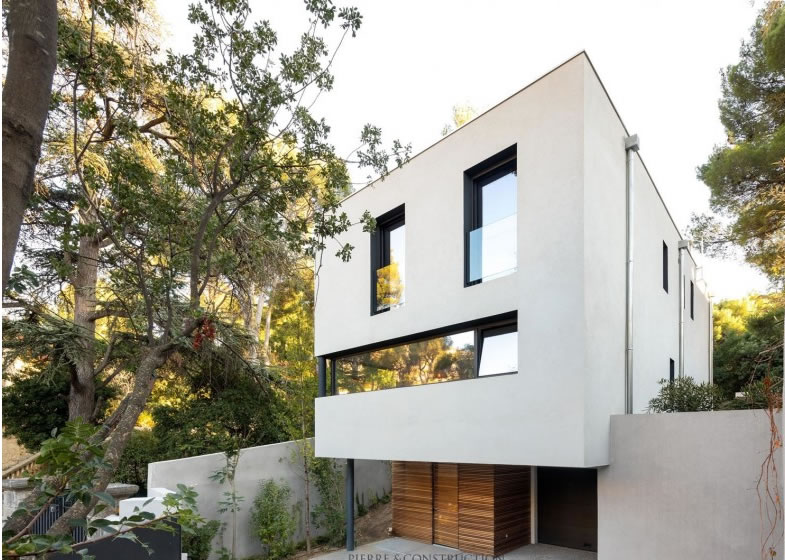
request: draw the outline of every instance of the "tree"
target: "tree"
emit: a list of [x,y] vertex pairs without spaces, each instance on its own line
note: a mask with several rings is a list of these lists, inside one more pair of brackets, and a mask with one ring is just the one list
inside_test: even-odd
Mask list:
[[[130,388],[100,431],[108,467],[97,475],[93,487],[101,492],[105,487],[151,394],[158,371],[174,362],[207,353],[230,360],[265,379],[265,373],[246,361],[248,338],[222,310],[235,308],[242,288],[236,277],[267,242],[281,243],[295,254],[315,256],[351,224],[338,206],[350,183],[346,163],[328,142],[329,126],[308,111],[316,96],[332,87],[331,65],[335,54],[321,34],[336,23],[344,37],[356,34],[362,18],[355,8],[336,9],[330,2],[306,2],[310,22],[294,52],[278,54],[276,34],[267,21],[250,22],[250,7],[246,1],[207,0],[190,8],[189,20],[199,27],[192,54],[168,54],[164,63],[153,62],[154,42],[145,38],[144,3],[108,3],[85,14],[78,5],[61,19],[63,60],[47,152],[51,172],[29,222],[25,254],[37,279],[11,295],[17,303],[50,324],[70,323],[76,328],[70,357],[76,369],[69,395],[70,418],[91,418],[95,405],[95,380],[124,371]],[[392,155],[381,148],[381,131],[369,125],[363,129],[355,162],[385,174],[390,156],[402,164],[409,148],[394,142]],[[52,533],[65,533],[73,520],[85,517],[96,501],[74,504],[52,527]],[[64,318],[52,312],[54,299],[71,315]],[[352,246],[338,245],[337,254],[348,260]]]
[[2,236],[3,251],[2,258],[2,291],[6,289],[14,257],[24,213],[33,190],[34,174],[40,155],[43,133],[49,107],[53,77],[56,65],[58,16],[57,9],[57,0],[10,0],[4,7],[8,37],[8,53],[7,68],[2,97],[2,121],[3,135],[2,168],[3,227]]
[[729,66],[722,74],[722,96],[719,103],[721,121],[727,131],[727,143],[714,149],[707,162],[698,168],[698,177],[711,189],[710,205],[716,216],[693,216],[691,236],[701,241],[710,253],[721,254],[732,244],[742,247],[748,261],[758,267],[780,286],[785,278],[785,11],[780,2],[771,2],[762,11],[751,31],[750,39],[742,44],[739,63]]
[[714,380],[726,399],[732,399],[736,392],[747,391],[748,383],[759,382],[765,377],[782,378],[783,369],[782,342],[782,325],[785,314],[785,302],[780,294],[754,295],[734,300],[725,300],[716,305],[714,311]]
[[442,130],[442,136],[445,136],[450,133],[459,128],[476,117],[478,112],[471,105],[465,104],[463,105],[457,105],[452,108],[452,122],[444,126]]

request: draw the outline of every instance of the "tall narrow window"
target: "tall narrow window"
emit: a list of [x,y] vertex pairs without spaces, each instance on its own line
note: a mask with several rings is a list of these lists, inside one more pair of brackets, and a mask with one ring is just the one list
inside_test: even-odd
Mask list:
[[673,359],[669,359],[669,380],[672,384],[673,383],[675,379],[675,362]]
[[465,172],[464,177],[465,190],[466,278],[465,282],[467,286],[507,275],[515,271],[517,267],[517,177],[516,146],[512,146]]
[[662,282],[663,288],[666,293],[669,291],[668,280],[668,248],[667,244],[663,240],[662,249]]
[[694,319],[694,302],[695,296],[694,285],[693,281],[690,281],[690,313],[691,319],[695,320]]
[[377,218],[377,227],[371,237],[371,310],[372,314],[383,312],[403,304],[405,300],[405,211],[403,205]]

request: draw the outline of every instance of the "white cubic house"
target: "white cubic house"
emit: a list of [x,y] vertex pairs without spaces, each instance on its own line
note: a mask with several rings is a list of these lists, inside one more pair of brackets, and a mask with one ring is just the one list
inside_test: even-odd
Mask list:
[[699,382],[711,380],[711,305],[691,245],[681,236],[639,154],[637,137],[629,134],[585,53],[581,53],[414,157],[402,167],[346,198],[342,207],[354,223],[368,210],[376,219],[376,229],[370,233],[355,225],[340,240],[355,247],[349,263],[326,253],[316,279],[315,350],[319,362],[320,396],[316,401],[316,455],[349,459],[348,489],[353,458],[393,461],[393,531],[399,536],[494,556],[535,541],[591,551],[598,548],[597,469],[609,464],[610,415],[645,412],[661,381],[687,375]]

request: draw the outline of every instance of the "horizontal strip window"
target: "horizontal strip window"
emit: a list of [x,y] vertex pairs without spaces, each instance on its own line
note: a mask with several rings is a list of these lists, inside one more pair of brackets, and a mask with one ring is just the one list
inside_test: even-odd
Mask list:
[[518,367],[518,350],[517,321],[508,321],[482,323],[470,329],[461,328],[435,336],[339,357],[335,359],[337,388],[339,394],[353,393],[447,382],[495,375],[517,373]]

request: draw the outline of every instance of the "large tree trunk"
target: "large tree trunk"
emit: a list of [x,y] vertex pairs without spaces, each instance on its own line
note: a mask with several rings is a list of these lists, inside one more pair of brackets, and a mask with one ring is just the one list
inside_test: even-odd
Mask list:
[[57,0],[10,0],[8,4],[7,25],[9,40],[8,65],[2,97],[2,195],[3,199],[2,222],[2,289],[5,290],[13,261],[23,217],[32,191],[35,169],[39,159],[44,127],[48,113],[53,77],[56,66],[57,40]]
[[95,408],[95,380],[94,376],[95,352],[95,320],[93,316],[96,310],[96,294],[99,251],[99,242],[93,235],[80,238],[77,267],[74,279],[74,323],[79,330],[79,350],[73,358],[75,365],[75,373],[72,377],[69,396],[69,421],[80,417],[87,422],[91,421]]
[[[93,485],[93,491],[100,492],[105,490],[112,478],[130,438],[139,416],[144,409],[153,389],[155,371],[165,363],[170,352],[160,347],[153,346],[143,350],[141,360],[134,376],[134,384],[121,417],[106,443],[104,459],[110,467],[100,471]],[[73,506],[53,524],[48,533],[53,534],[64,534],[71,530],[71,521],[75,519],[83,519],[98,504],[96,497],[87,505],[79,502]]]

